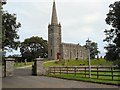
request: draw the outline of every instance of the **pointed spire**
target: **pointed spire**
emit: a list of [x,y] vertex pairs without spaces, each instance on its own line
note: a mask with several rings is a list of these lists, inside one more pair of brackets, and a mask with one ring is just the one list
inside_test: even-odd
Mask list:
[[52,15],[51,24],[58,24],[57,15],[56,9],[55,0],[53,2]]

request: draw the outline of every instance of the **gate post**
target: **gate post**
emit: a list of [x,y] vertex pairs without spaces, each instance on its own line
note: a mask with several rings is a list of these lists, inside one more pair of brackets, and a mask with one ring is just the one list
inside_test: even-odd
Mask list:
[[15,75],[14,74],[14,69],[15,59],[13,58],[6,58],[5,60],[4,73],[4,77],[11,76]]
[[46,72],[43,66],[43,58],[37,58],[34,60],[33,73],[34,71],[33,75],[38,75],[36,76],[41,75],[45,75],[46,73]]

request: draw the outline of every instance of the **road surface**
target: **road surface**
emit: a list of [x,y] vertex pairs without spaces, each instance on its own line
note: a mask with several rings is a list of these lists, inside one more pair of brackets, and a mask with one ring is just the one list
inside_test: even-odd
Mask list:
[[86,82],[79,81],[69,80],[55,78],[51,77],[41,76],[32,76],[31,73],[31,69],[29,68],[19,68],[21,69],[16,69],[15,71],[15,75],[11,77],[9,77],[3,78],[3,85],[2,83],[3,88],[118,88],[118,86],[110,85],[99,84]]

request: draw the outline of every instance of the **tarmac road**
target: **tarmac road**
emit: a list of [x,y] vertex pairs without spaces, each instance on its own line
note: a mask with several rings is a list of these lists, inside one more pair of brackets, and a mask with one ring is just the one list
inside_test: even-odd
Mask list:
[[11,77],[9,77],[3,78],[2,83],[3,88],[118,88],[118,86],[110,85],[99,84],[93,83],[84,82],[80,81],[68,80],[55,78],[51,77],[41,76],[32,76],[31,73],[31,69],[29,68],[23,68],[19,69],[16,69],[15,71],[15,75]]

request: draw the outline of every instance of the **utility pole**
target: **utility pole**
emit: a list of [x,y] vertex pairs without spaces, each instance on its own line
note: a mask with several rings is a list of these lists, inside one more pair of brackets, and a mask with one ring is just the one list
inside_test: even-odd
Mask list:
[[90,47],[88,50],[88,56],[89,68],[89,78],[91,78],[91,65],[90,54]]
[[89,37],[87,41],[86,40],[86,44],[88,51],[88,60],[89,72],[89,78],[91,78],[91,66],[90,53],[90,44],[91,40],[90,42]]

